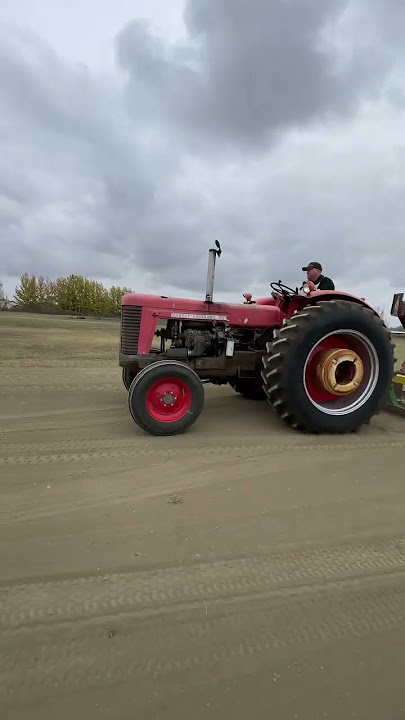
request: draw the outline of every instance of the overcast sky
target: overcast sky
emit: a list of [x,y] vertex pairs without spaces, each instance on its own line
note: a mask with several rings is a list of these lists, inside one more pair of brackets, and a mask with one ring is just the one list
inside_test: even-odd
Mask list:
[[208,247],[217,237],[225,250],[218,264],[217,296],[230,299],[250,290],[254,295],[267,293],[269,281],[281,279],[294,286],[302,281],[301,265],[318,259],[339,288],[363,295],[373,304],[390,308],[392,292],[405,290],[405,267],[397,258],[405,256],[405,7],[401,0],[103,0],[2,0],[0,14],[0,278],[11,295],[18,276],[25,272],[53,277],[74,272],[144,291],[203,297]]

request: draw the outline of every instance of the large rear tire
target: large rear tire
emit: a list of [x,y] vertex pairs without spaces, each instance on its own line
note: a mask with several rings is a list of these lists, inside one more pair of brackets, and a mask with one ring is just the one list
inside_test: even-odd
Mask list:
[[393,344],[389,333],[382,320],[370,310],[359,304],[340,300],[330,300],[306,307],[285,322],[281,329],[276,331],[273,342],[268,344],[267,353],[263,358],[263,388],[271,405],[288,425],[303,432],[328,433],[346,433],[356,431],[382,409],[388,394],[394,372]]
[[153,435],[164,436],[179,434],[189,429],[199,417],[204,405],[204,390],[202,382],[196,373],[183,363],[176,361],[161,361],[149,365],[137,374],[130,387],[128,395],[129,410],[134,421],[145,431]]

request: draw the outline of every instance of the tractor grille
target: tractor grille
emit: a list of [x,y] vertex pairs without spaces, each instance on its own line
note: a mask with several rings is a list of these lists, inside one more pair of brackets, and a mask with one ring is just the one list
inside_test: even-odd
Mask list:
[[138,351],[138,343],[140,330],[142,307],[136,306],[122,306],[121,311],[121,352],[127,355],[136,355]]

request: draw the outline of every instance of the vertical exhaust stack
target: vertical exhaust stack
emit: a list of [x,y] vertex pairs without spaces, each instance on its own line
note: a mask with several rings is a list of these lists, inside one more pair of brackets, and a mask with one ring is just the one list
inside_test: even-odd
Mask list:
[[213,297],[215,277],[215,270],[216,260],[217,256],[220,257],[222,252],[220,244],[217,239],[215,241],[216,248],[211,248],[209,251],[209,259],[208,266],[207,279],[206,292],[205,303],[209,304],[213,303]]

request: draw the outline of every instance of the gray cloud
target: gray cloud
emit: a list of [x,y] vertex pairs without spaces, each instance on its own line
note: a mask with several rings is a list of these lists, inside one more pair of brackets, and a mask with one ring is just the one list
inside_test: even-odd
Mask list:
[[145,22],[130,21],[115,38],[118,78],[61,59],[49,43],[21,29],[5,28],[0,37],[0,242],[4,248],[1,280],[28,272],[52,275],[77,272],[165,292],[167,288],[199,295],[203,293],[207,246],[218,236],[226,250],[218,266],[218,290],[227,293],[250,291],[263,293],[272,279],[297,284],[303,262],[318,258],[343,288],[355,290],[366,287],[378,304],[403,282],[400,270],[390,259],[390,248],[401,247],[405,207],[404,155],[402,145],[404,59],[402,6],[393,0],[329,0],[289,0],[189,0],[185,10],[186,38],[174,45],[155,35]]
[[[382,41],[391,35],[395,24],[387,22],[375,39],[377,11],[382,9],[376,0],[374,11],[369,7],[343,0],[286,2],[282,0],[255,0],[248,3],[243,0],[188,0],[185,15],[189,44],[174,48],[152,35],[144,23],[133,21],[123,30],[118,39],[117,56],[122,67],[128,74],[128,103],[136,117],[154,116],[182,132],[191,133],[192,142],[206,140],[226,147],[230,144],[238,151],[247,144],[263,148],[263,142],[276,139],[288,128],[298,128],[322,117],[344,116],[355,111],[359,101],[377,89],[392,65],[392,58]],[[345,43],[339,34],[348,28],[363,31],[359,52],[358,39],[347,34]]]

